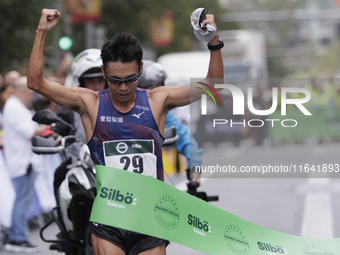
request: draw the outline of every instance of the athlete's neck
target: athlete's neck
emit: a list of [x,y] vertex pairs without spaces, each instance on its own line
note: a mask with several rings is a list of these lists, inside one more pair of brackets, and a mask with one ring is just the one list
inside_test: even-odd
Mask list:
[[130,96],[132,97],[130,98],[125,101],[126,100],[120,100],[122,99],[118,97],[114,94],[113,96],[111,92],[110,91],[110,95],[113,106],[119,111],[123,113],[129,112],[134,106],[135,104],[136,96],[136,92],[132,93],[134,94]]

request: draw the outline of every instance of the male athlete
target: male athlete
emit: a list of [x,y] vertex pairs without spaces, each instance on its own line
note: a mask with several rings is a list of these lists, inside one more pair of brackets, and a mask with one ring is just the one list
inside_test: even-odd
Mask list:
[[[109,85],[108,89],[96,92],[83,88],[67,88],[56,83],[45,79],[43,75],[44,57],[44,45],[47,32],[58,23],[61,14],[56,10],[44,9],[38,26],[29,64],[28,79],[28,87],[50,99],[56,103],[71,109],[79,113],[84,127],[92,158],[95,164],[100,164],[141,173],[158,179],[163,180],[163,170],[161,153],[164,129],[167,113],[172,108],[185,105],[200,98],[202,91],[196,88],[199,84],[190,92],[190,84],[179,87],[161,87],[148,91],[137,88],[138,78],[143,71],[142,54],[142,49],[137,39],[129,34],[119,34],[103,46],[101,56],[103,61],[102,72]],[[95,254],[112,254],[116,255],[131,254],[151,255],[155,254],[166,254],[165,248],[168,242],[161,239],[125,230],[93,223],[91,227],[93,249]],[[132,159],[123,157],[119,160],[106,157],[103,152],[103,142],[112,142],[116,140],[123,141],[127,143],[138,140],[142,143],[147,141],[152,143],[154,154],[148,154]],[[210,42],[211,56],[207,78],[223,78],[223,63],[220,49],[222,46],[217,33]],[[201,26],[209,24],[216,28],[213,15],[207,15]],[[203,82],[210,83],[206,78]]]

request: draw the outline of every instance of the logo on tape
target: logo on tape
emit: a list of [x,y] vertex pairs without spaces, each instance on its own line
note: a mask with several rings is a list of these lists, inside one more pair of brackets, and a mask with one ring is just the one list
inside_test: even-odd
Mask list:
[[307,244],[309,245],[304,246],[303,250],[303,254],[306,255],[335,255],[334,253],[325,248],[321,246],[312,244]]
[[236,226],[234,225],[230,225],[226,227],[226,228],[223,235],[227,245],[233,252],[239,255],[245,255],[249,253],[250,247],[249,243],[242,231]]
[[193,226],[193,231],[198,234],[204,236],[206,236],[207,233],[211,233],[211,227],[209,226],[207,221],[201,220],[201,219],[197,217],[192,215],[193,214],[189,214],[188,217],[188,224],[192,226]]
[[180,219],[180,215],[179,210],[177,203],[171,196],[167,195],[165,195],[160,198],[157,202],[154,207],[155,215],[157,221],[160,225],[166,229],[171,230],[176,228]]
[[278,245],[274,245],[276,246],[270,244],[261,242],[257,242],[258,246],[259,249],[265,251],[270,252],[267,254],[288,254],[287,250],[282,248]]
[[133,193],[127,192],[124,196],[122,191],[114,189],[105,187],[102,187],[100,191],[100,197],[104,199],[107,199],[107,205],[110,206],[116,207],[122,209],[126,209],[126,205],[131,205],[129,204],[136,205],[137,199],[138,198],[133,198]]

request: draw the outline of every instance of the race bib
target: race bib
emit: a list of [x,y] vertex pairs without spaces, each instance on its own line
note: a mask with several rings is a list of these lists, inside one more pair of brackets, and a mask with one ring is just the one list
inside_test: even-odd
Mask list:
[[111,167],[117,168],[129,171],[138,173],[155,178],[157,178],[156,157],[154,154],[154,140],[119,140],[117,141],[107,141],[103,143],[105,165]]

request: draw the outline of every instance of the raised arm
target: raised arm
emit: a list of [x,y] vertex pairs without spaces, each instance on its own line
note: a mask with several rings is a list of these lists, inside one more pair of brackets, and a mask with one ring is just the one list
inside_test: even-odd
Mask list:
[[[210,60],[208,72],[206,78],[223,78],[224,76],[224,70],[221,49],[217,50],[210,51]],[[211,15],[207,14],[206,17],[207,17],[202,23],[203,27],[207,24],[209,24],[215,27],[216,31],[216,33],[213,39],[208,43],[213,46],[215,45],[219,45],[220,41],[217,30],[217,27],[214,20],[214,15]]]
[[57,83],[45,79],[43,74],[44,66],[44,46],[47,32],[55,26],[58,22],[61,14],[56,10],[48,9],[44,9],[41,16],[38,27],[36,31],[36,35],[30,59],[27,80],[28,78],[27,84],[28,88],[33,90],[43,95],[58,104],[74,110],[80,113],[84,113],[86,108],[82,97],[86,97],[91,91],[79,88],[67,88]]
[[[199,99],[202,93],[206,93],[196,87],[200,87],[206,89],[207,87],[198,83],[193,84],[189,84],[184,86],[178,87],[164,87],[165,90],[168,90],[168,94],[167,98],[165,102],[165,107],[170,109],[176,107],[186,105]],[[220,83],[223,83],[224,71],[222,55],[220,48],[219,50],[210,50],[210,59],[208,71],[205,79],[200,82],[205,83],[213,87],[217,80],[211,78],[221,78]],[[204,27],[207,23],[215,27],[216,31],[214,38],[209,42],[212,46],[220,44],[220,39],[218,35],[217,28],[214,19],[214,15],[208,14],[207,13],[206,18],[202,23]]]

